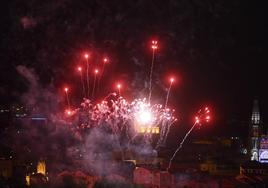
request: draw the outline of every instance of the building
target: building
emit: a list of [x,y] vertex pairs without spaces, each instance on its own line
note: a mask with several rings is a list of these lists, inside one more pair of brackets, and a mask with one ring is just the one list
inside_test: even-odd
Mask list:
[[256,161],[250,161],[240,165],[240,176],[241,174],[244,175],[250,175],[267,176],[268,178],[268,164],[262,164]]
[[12,162],[11,160],[1,159],[0,160],[0,176],[4,177],[5,178],[10,178],[12,175],[12,168],[13,170]]
[[40,160],[37,165],[37,173],[41,173],[40,174],[46,175],[46,165],[44,160]]
[[134,172],[133,183],[141,185],[147,188],[169,188],[173,187],[173,177],[169,172],[165,171],[161,171],[157,169],[138,167],[134,170]]
[[251,161],[259,161],[259,151],[260,147],[259,146],[260,138],[262,134],[263,129],[262,128],[260,116],[259,105],[257,100],[254,100],[253,108],[251,117],[250,130],[250,157]]

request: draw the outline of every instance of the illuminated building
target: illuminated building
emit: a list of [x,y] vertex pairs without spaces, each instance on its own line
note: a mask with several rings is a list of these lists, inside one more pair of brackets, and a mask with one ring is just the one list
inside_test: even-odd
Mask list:
[[143,126],[139,127],[138,132],[141,133],[159,134],[159,127],[155,126],[151,127],[152,126],[148,127]]
[[252,112],[251,121],[250,140],[250,149],[251,161],[259,161],[259,151],[260,147],[259,141],[260,143],[260,137],[262,133],[262,128],[260,118],[260,114],[258,102],[257,100],[254,100],[253,108]]
[[44,160],[40,160],[37,165],[37,173],[41,174],[46,175],[46,165]]
[[13,171],[12,167],[13,169],[12,165],[12,161],[10,160],[0,159],[0,176],[1,176],[5,178],[10,178],[12,175],[12,169]]
[[25,178],[26,182],[26,185],[29,186],[30,186],[30,175],[26,175],[26,180]]
[[260,144],[259,155],[259,162],[264,163],[268,163],[268,136],[262,136],[260,140]]

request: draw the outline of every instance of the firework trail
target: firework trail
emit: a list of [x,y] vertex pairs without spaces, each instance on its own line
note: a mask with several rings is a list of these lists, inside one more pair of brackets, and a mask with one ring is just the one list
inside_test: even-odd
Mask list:
[[167,168],[167,170],[168,172],[170,168],[173,160],[178,152],[179,152],[183,145],[183,144],[189,135],[195,127],[196,125],[201,124],[202,121],[204,121],[208,122],[210,120],[210,116],[208,115],[210,111],[209,112],[208,107],[206,107],[203,114],[202,110],[201,108],[198,112],[198,114],[195,118],[195,122],[191,128],[186,134],[180,143],[178,148],[176,149],[169,162],[169,164]]
[[69,88],[65,87],[64,89],[66,96],[68,107],[68,109],[70,109],[70,105],[69,96],[68,94]]
[[186,134],[179,145],[179,146],[174,153],[169,162],[169,164],[167,170],[168,172],[171,166],[171,164],[173,160],[177,153],[178,152],[179,152],[183,145],[183,144],[187,138],[190,133],[191,133],[195,126],[196,126],[197,122],[195,122],[191,128]]
[[165,110],[167,107],[167,106],[169,98],[171,87],[174,81],[174,78],[170,78],[170,83],[167,93],[165,105]]
[[[173,120],[175,121],[171,124],[168,125],[170,126],[164,126],[166,127],[162,126],[163,127],[165,127],[161,129],[161,134],[166,136],[161,137],[163,138],[163,140],[159,140],[159,142],[157,144],[156,149],[158,149],[161,145],[161,144],[165,145],[167,136],[170,130],[171,125],[176,121],[178,120],[176,119]],[[165,114],[163,115],[168,115],[170,110],[170,109],[167,108],[168,101],[171,88],[172,85],[174,81],[174,80],[173,76],[171,79],[170,77],[170,84],[167,92],[165,104],[164,108],[165,110]],[[161,123],[165,123],[164,121]]]
[[150,103],[152,91],[152,82],[153,70],[155,55],[155,51],[158,47],[157,44],[158,42],[154,40],[152,41],[152,45],[151,47],[153,51],[152,54],[152,59],[150,71],[149,84],[149,95],[148,99],[149,103]]
[[82,84],[83,97],[86,97],[85,84],[84,83],[83,76],[82,67],[79,66],[77,69],[80,75],[81,84]]
[[93,99],[96,85],[97,73],[98,75],[99,71],[98,69],[95,69],[94,74],[95,74],[94,77],[93,87],[92,92],[92,99]]
[[88,60],[89,56],[90,55],[86,54],[84,56],[86,60],[86,70],[87,76],[86,74],[87,88],[87,97],[89,97],[90,88],[89,81],[89,61]]
[[121,95],[121,88],[122,86],[119,82],[116,87],[117,87],[118,90],[118,94]]
[[103,62],[100,74],[97,85],[97,91],[98,93],[101,81],[102,78],[105,70],[105,64],[109,62],[109,61],[107,57],[104,57],[103,60]]

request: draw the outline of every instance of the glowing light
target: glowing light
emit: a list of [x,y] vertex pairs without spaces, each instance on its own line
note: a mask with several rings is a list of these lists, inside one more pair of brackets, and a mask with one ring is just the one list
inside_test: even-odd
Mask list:
[[97,70],[96,68],[94,71],[95,74],[98,74],[99,72],[98,68]]
[[208,107],[205,107],[204,110],[200,109],[197,116],[195,118],[195,122],[198,124],[202,124],[205,120],[205,122],[209,122],[211,118],[209,114],[209,112],[210,112]]
[[153,40],[152,43],[151,48],[154,50],[156,50],[158,47],[157,43],[159,42],[155,40]]
[[82,71],[82,67],[78,66],[80,67],[77,67],[77,69],[80,73]]
[[108,62],[108,58],[104,57],[106,58],[103,58],[103,62],[106,63]]
[[72,113],[73,112],[69,109],[66,109],[68,110],[65,110],[66,113],[69,117]]
[[39,173],[45,175],[46,175],[46,165],[45,161],[39,161],[37,165],[37,173]]
[[138,120],[143,124],[149,124],[150,123],[152,119],[152,115],[151,112],[147,111],[143,111],[139,113]]
[[195,123],[200,123],[200,121],[199,117],[196,116],[195,119]]
[[64,90],[66,93],[70,90],[69,89],[68,87],[65,87]]
[[89,56],[86,52],[86,54],[84,54],[84,56],[87,60],[89,57]]
[[139,123],[137,124],[149,126],[152,123],[153,119],[153,115],[150,109],[148,104],[142,103],[140,103],[137,108],[136,115],[135,114],[136,121]]
[[26,175],[26,185],[29,186],[30,186],[30,175]]
[[170,79],[171,84],[172,83],[176,80],[172,77]]
[[120,90],[122,86],[119,82],[117,85],[118,90],[119,88]]

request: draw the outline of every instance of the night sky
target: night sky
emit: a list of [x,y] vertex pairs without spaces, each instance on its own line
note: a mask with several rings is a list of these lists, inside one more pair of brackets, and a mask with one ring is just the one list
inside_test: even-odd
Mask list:
[[[146,91],[146,79],[148,79],[152,54],[150,47],[150,41],[156,38],[159,42],[159,49],[156,55],[154,74],[155,96],[160,102],[165,96],[166,77],[171,73],[177,75],[177,82],[171,93],[170,105],[177,110],[182,122],[189,122],[192,114],[202,105],[207,104],[213,109],[214,117],[214,125],[220,127],[216,129],[228,130],[224,128],[247,122],[251,112],[253,99],[259,99],[264,122],[268,122],[268,107],[266,78],[267,72],[266,65],[267,61],[268,27],[266,8],[264,1],[224,0],[183,0],[149,1],[139,0],[135,1],[107,0],[90,1],[56,0],[39,1],[29,0],[25,1],[17,0],[11,0],[1,5],[5,8],[1,29],[0,100],[1,105],[9,105],[20,101],[21,94],[27,92],[28,83],[17,71],[16,67],[22,65],[35,71],[39,78],[39,85],[45,88],[52,85],[56,88],[55,95],[67,83],[74,88],[79,79],[74,70],[77,65],[83,63],[82,54],[90,51],[93,60],[96,65],[103,56],[108,56],[111,61],[104,78],[103,89],[99,94],[101,96],[113,89],[113,85],[116,80],[123,80],[125,85],[130,86],[124,90],[126,97],[133,97],[141,91]],[[73,101],[79,100],[78,88],[73,95]]]

